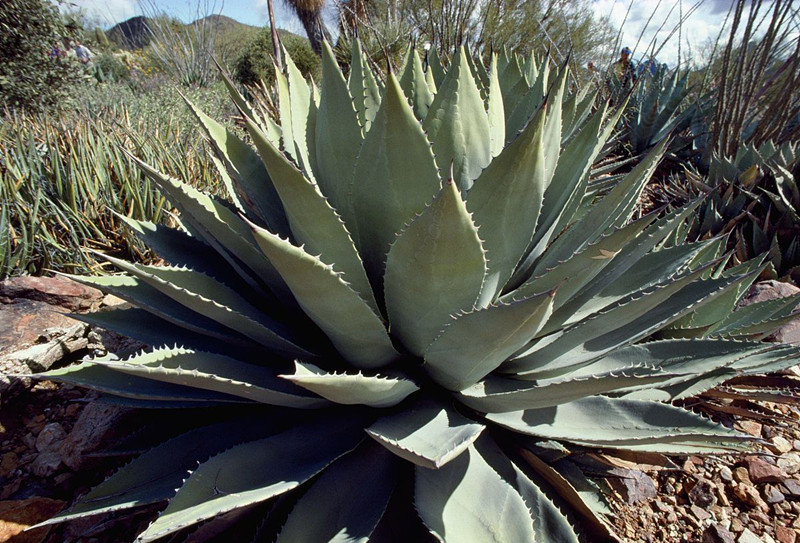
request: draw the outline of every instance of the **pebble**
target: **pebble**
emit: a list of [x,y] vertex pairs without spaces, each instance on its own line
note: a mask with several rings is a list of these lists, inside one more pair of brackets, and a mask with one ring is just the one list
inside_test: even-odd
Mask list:
[[795,543],[797,538],[797,533],[790,528],[781,525],[777,525],[775,530],[776,534],[776,538],[779,543]]
[[735,538],[734,534],[724,527],[718,524],[713,524],[704,531],[702,538],[702,543],[735,543]]
[[750,456],[745,459],[749,477],[752,482],[757,484],[762,483],[769,483],[780,482],[787,478],[786,474],[776,466],[771,465],[761,458],[754,456]]
[[781,454],[790,452],[793,448],[793,445],[785,438],[781,436],[776,436],[770,439],[770,443],[769,448],[773,450],[777,454]]
[[61,443],[67,435],[60,423],[54,422],[44,426],[37,436],[35,443],[35,449],[41,453],[57,451]]
[[718,473],[722,481],[727,482],[731,482],[733,479],[733,473],[729,467],[722,465],[724,466],[720,466]]
[[717,500],[715,493],[715,485],[711,482],[705,479],[699,479],[688,495],[688,500],[694,505],[703,508],[707,508],[716,504]]
[[779,504],[785,500],[785,495],[782,493],[775,487],[771,485],[766,485],[763,491],[764,498],[767,503],[774,504]]
[[737,543],[766,543],[751,531],[749,529],[745,528],[739,536],[737,540],[736,539]]

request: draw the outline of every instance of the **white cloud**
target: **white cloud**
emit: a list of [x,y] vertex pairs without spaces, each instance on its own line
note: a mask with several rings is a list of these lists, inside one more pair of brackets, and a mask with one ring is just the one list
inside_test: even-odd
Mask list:
[[[709,42],[716,40],[725,19],[730,3],[724,0],[714,0],[703,2],[692,12],[696,2],[692,0],[677,1],[665,0],[595,0],[593,7],[596,15],[609,17],[614,27],[622,29],[619,46],[634,49],[634,59],[641,59],[654,50],[658,51],[657,58],[673,67],[677,64],[680,56],[684,61],[690,54],[695,61],[704,59],[709,53],[706,49]],[[681,7],[684,20],[683,24],[679,25],[681,18]]]
[[92,21],[102,26],[107,27],[140,14],[140,10],[137,0],[69,0],[60,5],[60,10],[65,11],[78,10],[82,12]]

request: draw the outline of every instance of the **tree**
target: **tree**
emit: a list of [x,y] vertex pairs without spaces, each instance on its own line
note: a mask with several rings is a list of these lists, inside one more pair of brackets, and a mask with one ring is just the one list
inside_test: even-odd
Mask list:
[[288,0],[288,2],[295,12],[305,30],[312,48],[317,55],[321,55],[323,38],[330,40],[329,34],[322,18],[322,10],[325,4],[325,0]]
[[66,29],[55,6],[47,0],[5,0],[0,5],[0,106],[33,110],[41,110],[58,104],[67,95],[74,84],[81,79],[83,74],[80,64],[72,58],[63,58],[55,54],[62,38],[69,38],[74,35]]

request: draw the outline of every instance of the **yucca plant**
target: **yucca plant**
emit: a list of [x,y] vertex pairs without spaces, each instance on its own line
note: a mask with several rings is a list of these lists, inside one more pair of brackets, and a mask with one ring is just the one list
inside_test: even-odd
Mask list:
[[123,360],[107,357],[44,373],[42,377],[93,388],[134,405],[186,409],[195,427],[140,455],[49,523],[163,502],[164,509],[137,541],[153,541],[194,530],[202,522],[231,523],[235,512],[252,512],[257,521],[247,537],[257,541],[576,541],[581,533],[594,540],[613,537],[598,484],[581,471],[578,452],[707,453],[748,447],[746,438],[712,420],[670,404],[739,375],[775,370],[794,364],[799,348],[752,341],[792,312],[767,302],[730,312],[762,266],[756,262],[723,274],[720,239],[675,246],[672,236],[697,204],[629,221],[640,193],[664,150],[662,143],[600,200],[582,207],[592,164],[617,122],[602,105],[584,122],[575,123],[575,100],[565,96],[566,68],[549,81],[546,60],[530,85],[516,58],[509,69],[529,102],[503,90],[495,59],[488,69],[458,51],[440,85],[431,82],[413,50],[399,79],[391,72],[379,83],[356,47],[348,85],[325,44],[321,91],[307,85],[288,57],[277,82],[279,122],[258,117],[232,88],[256,150],[195,108],[231,187],[231,203],[205,194],[140,162],[140,166],[181,211],[182,231],[125,218],[125,222],[171,265],[147,266],[110,258],[126,275],[79,279],[136,305],[77,318],[136,337],[156,348]]

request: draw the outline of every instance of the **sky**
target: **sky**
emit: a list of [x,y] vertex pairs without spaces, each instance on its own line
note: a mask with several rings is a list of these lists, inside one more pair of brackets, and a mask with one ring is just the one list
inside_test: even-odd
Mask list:
[[[697,62],[702,62],[706,43],[716,40],[733,0],[593,0],[593,10],[599,16],[608,16],[615,26],[622,29],[620,45],[634,49],[634,59],[639,59],[648,54],[649,44],[655,39],[656,47],[660,46],[678,24],[682,7],[684,16],[695,8],[682,26],[679,41],[677,32],[671,37],[657,55],[659,61],[675,67],[680,57],[685,59],[689,52]],[[157,5],[156,11],[164,11],[187,22],[196,19],[199,4],[204,14],[220,13],[244,23],[256,26],[265,26],[267,22],[267,0],[224,0],[178,0],[144,0],[146,6]],[[69,5],[81,9],[95,22],[106,28],[143,12],[140,0],[66,0]],[[302,27],[284,0],[274,0],[277,26],[304,35]],[[145,11],[154,11],[145,7]]]

